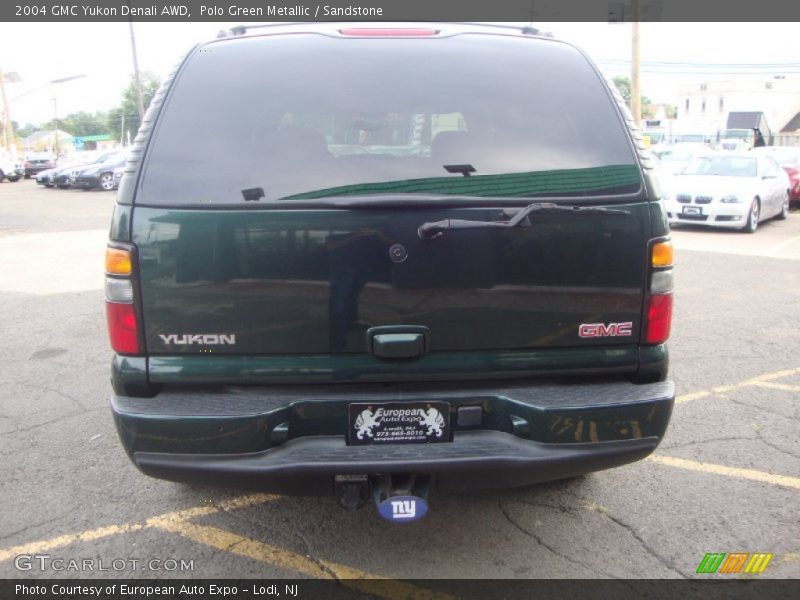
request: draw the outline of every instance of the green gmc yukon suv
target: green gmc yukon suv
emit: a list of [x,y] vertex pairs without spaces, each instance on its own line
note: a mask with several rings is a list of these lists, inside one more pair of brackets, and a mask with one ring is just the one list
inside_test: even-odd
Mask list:
[[140,129],[120,184],[106,259],[107,316],[113,355],[111,405],[122,442],[134,464],[147,475],[177,481],[251,488],[289,494],[332,494],[353,509],[374,498],[385,518],[406,522],[425,514],[427,490],[522,486],[622,465],[650,455],[664,436],[674,400],[674,385],[667,379],[672,296],[672,248],[657,181],[624,101],[582,52],[567,43],[506,28],[448,24],[295,24],[255,28],[194,47],[157,93]]

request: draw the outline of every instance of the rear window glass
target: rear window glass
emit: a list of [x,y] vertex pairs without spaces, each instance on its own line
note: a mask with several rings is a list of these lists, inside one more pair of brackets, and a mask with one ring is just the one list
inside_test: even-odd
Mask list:
[[443,39],[341,39],[309,34],[242,39],[210,44],[193,54],[179,74],[157,125],[148,153],[136,202],[147,204],[220,204],[259,200],[298,200],[339,196],[424,195],[459,195],[481,197],[583,196],[634,193],[640,188],[640,176],[625,129],[599,76],[579,52],[564,44],[529,39],[466,35]]

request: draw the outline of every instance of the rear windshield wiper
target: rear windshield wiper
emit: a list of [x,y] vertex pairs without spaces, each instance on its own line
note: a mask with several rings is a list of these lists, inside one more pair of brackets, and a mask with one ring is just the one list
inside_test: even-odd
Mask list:
[[552,203],[533,203],[518,211],[513,217],[506,221],[478,221],[454,219],[449,219],[433,222],[427,222],[418,227],[418,234],[420,238],[427,240],[438,238],[446,231],[488,228],[513,228],[524,222],[528,216],[536,212],[551,211],[556,211],[576,213],[603,214],[631,214],[627,210],[590,206],[561,205]]

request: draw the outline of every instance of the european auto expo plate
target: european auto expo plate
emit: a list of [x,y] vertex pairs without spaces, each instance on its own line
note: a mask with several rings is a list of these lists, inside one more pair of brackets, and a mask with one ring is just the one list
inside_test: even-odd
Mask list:
[[683,214],[696,215],[702,215],[702,208],[700,207],[690,207],[684,206],[683,209]]
[[444,402],[404,402],[402,403],[354,403],[349,405],[348,434],[349,445],[405,444],[446,442],[450,441],[449,404]]

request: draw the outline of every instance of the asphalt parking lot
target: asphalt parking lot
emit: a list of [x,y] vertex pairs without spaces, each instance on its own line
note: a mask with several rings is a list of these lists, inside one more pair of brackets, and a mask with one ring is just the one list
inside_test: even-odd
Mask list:
[[[671,344],[672,372],[679,393],[667,437],[652,459],[579,479],[502,492],[431,496],[431,512],[424,520],[400,526],[382,521],[371,506],[353,513],[342,510],[332,498],[289,498],[186,486],[145,478],[128,460],[119,444],[107,404],[110,353],[105,334],[101,267],[114,193],[48,190],[27,180],[0,184],[0,424],[0,498],[0,577],[175,577],[460,578],[617,577],[636,578],[691,578],[708,552],[757,552],[774,554],[761,578],[800,577],[800,266],[800,213],[791,213],[788,220],[764,222],[755,235],[690,229],[675,229],[677,295]],[[64,559],[122,560],[112,572],[42,570],[37,563],[21,571],[18,556],[35,554]],[[408,590],[399,589],[387,595],[403,598]]]

